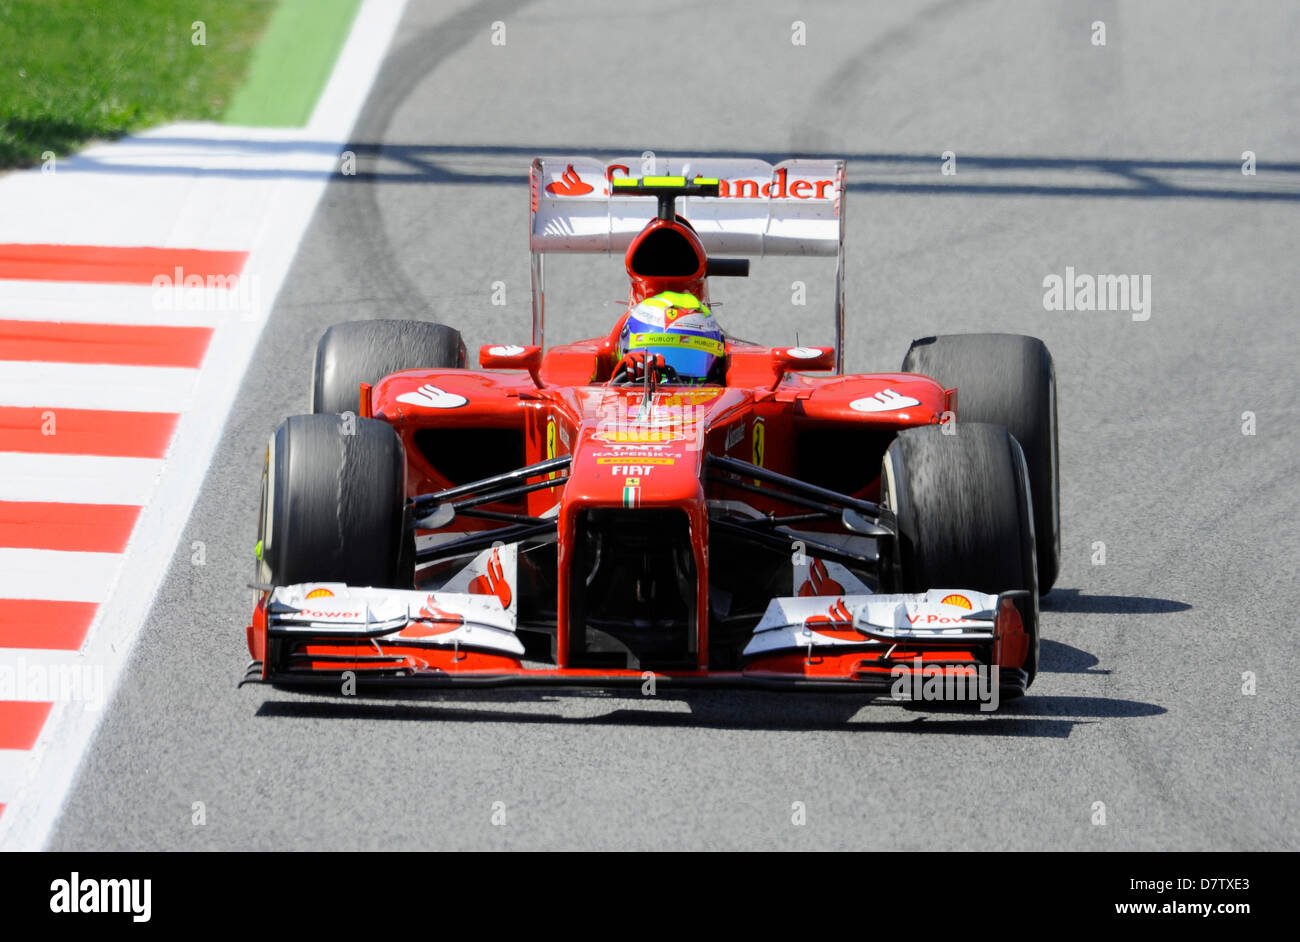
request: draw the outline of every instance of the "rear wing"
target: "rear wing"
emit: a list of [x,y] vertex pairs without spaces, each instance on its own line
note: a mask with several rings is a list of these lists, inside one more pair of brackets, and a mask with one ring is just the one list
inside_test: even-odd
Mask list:
[[775,164],[749,158],[653,158],[648,156],[608,160],[576,156],[535,157],[530,168],[530,240],[534,345],[544,345],[544,256],[549,253],[622,253],[657,211],[653,196],[613,193],[612,179],[660,175],[718,178],[718,197],[684,196],[677,200],[678,211],[691,222],[707,253],[752,257],[768,255],[836,257],[835,320],[836,371],[843,372],[844,292],[844,160],[831,159],[791,159]]

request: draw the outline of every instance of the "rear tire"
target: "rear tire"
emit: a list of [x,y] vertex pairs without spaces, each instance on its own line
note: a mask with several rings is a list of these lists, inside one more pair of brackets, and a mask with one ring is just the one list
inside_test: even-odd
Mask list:
[[[964,588],[994,594],[1010,590],[1028,590],[1028,596],[1015,600],[1031,644],[1023,667],[1031,683],[1037,670],[1039,646],[1037,581],[1034,528],[1026,465],[1020,445],[1004,427],[981,423],[959,422],[952,435],[936,425],[902,430],[886,451],[882,472],[882,500],[897,515],[902,586],[904,592],[921,592],[929,589]],[[1003,695],[1017,695],[1024,690],[1003,687]]]
[[275,431],[268,446],[259,537],[260,579],[271,585],[289,585],[307,582],[344,582],[350,585],[410,588],[411,535],[405,526],[405,459],[401,441],[393,428],[380,420],[323,415],[301,415],[288,418]]
[[406,369],[464,368],[466,361],[466,351],[460,332],[448,326],[429,322],[405,320],[373,320],[340,323],[329,327],[318,342],[313,370],[312,413],[358,412],[360,383],[373,384],[393,373]]
[[929,337],[914,341],[903,360],[902,371],[927,375],[948,387],[957,387],[957,421],[1002,424],[1016,438],[1024,453],[1030,480],[1037,545],[1039,589],[1045,595],[1055,583],[1060,567],[1059,478],[1056,388],[1053,360],[1044,343],[1035,337],[1006,334],[970,334]]

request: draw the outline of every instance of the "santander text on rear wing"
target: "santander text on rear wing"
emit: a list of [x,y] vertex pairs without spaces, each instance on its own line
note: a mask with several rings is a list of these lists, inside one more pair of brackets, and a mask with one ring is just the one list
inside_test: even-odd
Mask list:
[[532,256],[533,344],[543,346],[544,320],[544,255],[548,253],[611,253],[624,251],[656,212],[653,197],[617,193],[612,180],[662,175],[715,178],[720,182],[718,197],[686,196],[677,201],[677,211],[691,222],[707,253],[759,257],[768,255],[836,257],[836,369],[842,373],[844,245],[844,160],[796,158],[773,164],[758,159],[715,157],[632,157],[607,160],[578,156],[535,157],[530,168],[530,248]]

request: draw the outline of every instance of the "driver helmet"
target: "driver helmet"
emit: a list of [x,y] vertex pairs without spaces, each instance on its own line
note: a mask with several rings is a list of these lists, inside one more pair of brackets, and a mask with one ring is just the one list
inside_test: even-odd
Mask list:
[[645,299],[631,309],[620,336],[620,350],[623,355],[633,351],[645,351],[648,357],[662,355],[666,364],[676,372],[679,382],[688,383],[705,383],[717,363],[725,354],[724,336],[708,307],[692,294],[666,291]]

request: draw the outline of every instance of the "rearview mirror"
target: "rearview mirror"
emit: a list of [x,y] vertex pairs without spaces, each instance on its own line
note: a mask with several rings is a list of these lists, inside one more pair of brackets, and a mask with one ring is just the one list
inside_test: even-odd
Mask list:
[[773,363],[778,367],[779,374],[789,371],[818,371],[834,369],[834,347],[815,347],[799,346],[799,347],[772,348]]
[[530,345],[486,345],[480,347],[479,360],[481,367],[491,369],[518,369],[527,370],[538,388],[543,387],[538,374],[542,360],[542,347]]

